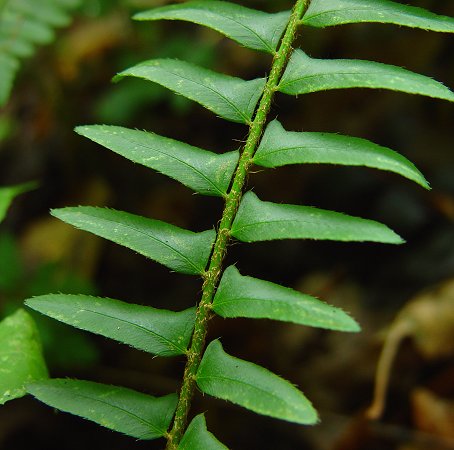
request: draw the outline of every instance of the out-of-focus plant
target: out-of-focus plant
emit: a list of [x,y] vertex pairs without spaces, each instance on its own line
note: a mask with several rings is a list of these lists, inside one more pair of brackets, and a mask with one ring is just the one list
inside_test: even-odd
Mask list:
[[[21,397],[26,394],[26,383],[48,377],[46,365],[43,357],[39,335],[35,324],[29,313],[22,309],[18,309],[17,311],[0,322],[0,359],[1,363],[0,378],[0,404],[15,398]],[[15,197],[33,188],[35,183],[24,184],[0,188],[0,222],[2,222],[11,203]],[[9,271],[8,262],[0,256],[0,280],[4,283],[11,276],[15,276]],[[12,269],[18,269],[15,264]]]
[[81,0],[40,0],[38,4],[35,0],[0,0],[0,106],[4,105],[8,100],[16,74],[20,67],[20,60],[33,54],[37,45],[43,45],[51,43],[55,37],[54,28],[66,26],[71,22],[71,11],[81,4]]
[[[67,293],[83,292],[87,294],[93,294],[95,289],[91,282],[63,264],[58,262],[40,262],[33,270],[31,274],[25,267],[18,243],[15,237],[5,229],[0,229],[0,318],[5,318],[0,328],[9,331],[4,334],[0,340],[0,345],[5,351],[8,347],[7,340],[16,339],[10,329],[17,329],[17,342],[30,346],[30,353],[36,359],[41,353],[41,341],[50,367],[68,367],[75,363],[74,355],[77,355],[78,365],[91,364],[97,357],[97,352],[93,344],[78,330],[69,331],[60,324],[45,317],[41,316],[34,318],[24,310],[17,312],[18,307],[26,297],[42,294],[50,290]],[[7,212],[13,200],[18,196],[35,188],[36,182],[30,182],[17,185],[0,187],[0,223],[4,220]],[[8,388],[9,381],[0,377],[0,395],[4,395]],[[4,396],[5,401],[16,396]],[[16,355],[17,363],[20,364],[21,358]],[[26,351],[22,350],[26,356]]]

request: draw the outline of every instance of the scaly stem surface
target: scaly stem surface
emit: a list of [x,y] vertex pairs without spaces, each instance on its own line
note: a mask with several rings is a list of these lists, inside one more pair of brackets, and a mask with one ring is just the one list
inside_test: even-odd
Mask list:
[[222,269],[222,264],[230,236],[230,230],[242,196],[246,178],[265,126],[268,114],[270,110],[273,97],[292,50],[292,44],[296,36],[298,24],[310,4],[310,0],[297,0],[292,11],[287,27],[278,50],[274,56],[270,73],[253,121],[250,126],[249,134],[238,164],[231,187],[226,197],[225,206],[213,250],[204,279],[202,297],[197,310],[193,335],[190,348],[187,354],[187,360],[181,389],[172,429],[167,436],[167,450],[176,450],[186,428],[188,415],[196,381],[196,375],[203,353],[207,331],[207,323],[210,318],[211,305],[219,280]]

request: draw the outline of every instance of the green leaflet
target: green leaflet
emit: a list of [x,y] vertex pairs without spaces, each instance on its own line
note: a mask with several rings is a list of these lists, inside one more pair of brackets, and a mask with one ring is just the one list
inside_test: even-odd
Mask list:
[[373,22],[388,23],[440,32],[454,32],[454,19],[450,17],[435,14],[424,9],[386,0],[313,0],[310,5],[302,21],[304,25],[316,27],[325,27],[349,23],[366,22]]
[[193,1],[153,9],[136,14],[134,18],[138,20],[159,20],[163,19],[188,21],[209,27],[236,41],[245,47],[270,53],[274,53],[285,28],[290,15],[289,11],[273,14],[269,14],[228,2],[211,0],[213,1]]
[[151,133],[116,126],[94,125],[90,126],[77,127],[76,132],[133,161],[158,171],[175,179],[197,192],[206,195],[224,196],[227,191],[239,157],[239,152],[235,151],[222,154],[217,154],[191,146],[187,144]]
[[36,326],[31,316],[23,310],[19,309],[13,314],[5,318],[0,324],[0,406],[10,400],[24,396],[26,393],[25,385],[30,382],[48,377],[46,365],[42,353],[41,344]]
[[36,297],[26,300],[25,304],[31,308],[55,319],[78,328],[104,336],[160,356],[173,356],[185,353],[191,337],[195,315],[195,308],[191,308],[181,312],[176,312],[122,302],[118,300],[80,295],[49,294]]
[[230,121],[249,124],[257,103],[262,93],[265,82],[264,78],[247,81],[215,72],[184,61],[168,59],[155,59],[141,63],[118,74],[113,80],[118,80],[126,76],[131,76],[145,79],[157,83],[202,105],[221,117]]
[[52,215],[80,229],[85,230],[129,248],[174,270],[181,273],[196,275],[204,272],[215,237],[215,230],[210,230],[199,233],[195,233],[158,220],[154,220],[120,211],[102,208],[90,207],[70,207],[52,210]]
[[365,166],[394,172],[414,181],[429,190],[429,185],[418,169],[409,161],[397,152],[373,143],[364,139],[340,135],[332,133],[302,132],[290,132],[285,130],[277,120],[273,120],[267,127],[254,158],[254,163],[260,166],[272,168],[291,164],[323,163],[356,166]]
[[171,421],[175,410],[177,399],[176,393],[160,397],[155,397],[131,390],[126,388],[79,380],[55,379],[50,379],[30,384],[27,388],[28,392],[41,401],[54,408],[79,416],[97,423],[102,426],[142,440],[155,439],[164,436]]
[[178,450],[228,450],[226,446],[225,446],[216,439],[212,433],[207,430],[204,414],[199,414],[192,420],[185,433],[178,447]]
[[341,213],[304,206],[284,204],[278,204],[262,201],[253,193],[249,191],[243,197],[238,212],[232,225],[231,235],[244,242],[253,242],[280,239],[318,239],[344,241],[366,241],[399,244],[404,242],[399,236],[383,224],[373,221],[346,215]]
[[303,424],[314,424],[318,420],[316,412],[307,398],[295,386],[264,368],[258,365],[231,356],[225,353],[220,342],[216,340],[210,343],[206,349],[196,376],[197,384],[202,391],[215,397],[230,401],[253,411],[257,413],[292,422]]
[[331,89],[352,88],[381,88],[454,101],[454,93],[441,83],[423,75],[417,74],[399,67],[370,61],[341,59],[317,59],[309,57],[301,50],[296,50],[292,55],[288,65],[280,82],[278,90],[290,95],[295,95]]
[[49,44],[54,38],[54,28],[67,25],[70,20],[69,10],[73,9],[80,4],[80,0],[40,0],[37,8],[35,0],[4,0],[0,5],[0,107],[5,104],[10,94],[14,78],[20,66],[19,59],[33,55],[35,45]]
[[28,182],[30,183],[26,183],[12,186],[0,187],[0,223],[4,220],[8,209],[14,198],[21,194],[36,188],[36,183],[32,182]]
[[242,276],[234,266],[229,266],[224,272],[213,302],[213,310],[219,315],[225,318],[245,317],[252,318],[265,318],[296,323],[321,328],[343,331],[358,332],[360,328],[356,321],[340,309],[329,305],[313,297],[268,281],[258,279],[247,276]]

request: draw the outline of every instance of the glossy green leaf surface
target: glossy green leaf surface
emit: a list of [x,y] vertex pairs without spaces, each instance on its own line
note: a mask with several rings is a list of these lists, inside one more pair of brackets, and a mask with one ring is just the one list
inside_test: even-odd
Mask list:
[[232,226],[231,234],[236,238],[244,242],[253,242],[280,239],[315,239],[345,241],[365,241],[398,244],[404,242],[397,234],[381,223],[347,215],[337,212],[319,209],[313,207],[275,203],[262,201],[253,192],[247,192],[242,199],[238,212]]
[[269,14],[228,2],[212,0],[213,1],[193,1],[156,8],[136,14],[134,18],[138,20],[183,20],[206,26],[219,32],[248,48],[273,53],[276,49],[289,17],[289,11],[273,14]]
[[435,14],[422,8],[411,6],[405,4],[384,0],[313,0],[310,5],[302,21],[303,24],[315,27],[325,27],[349,23],[368,22],[374,22],[395,24],[415,28],[420,28],[433,31],[454,33],[454,19],[450,17]]
[[225,446],[214,437],[214,435],[207,430],[204,414],[199,414],[192,420],[185,433],[178,447],[178,450],[228,450],[226,446]]
[[391,90],[454,101],[454,93],[441,83],[426,76],[415,73],[399,67],[371,61],[340,59],[317,59],[309,57],[301,50],[296,50],[292,55],[278,88],[282,92],[291,95],[295,95],[333,89],[352,88],[374,88]]
[[118,300],[80,295],[49,294],[25,300],[26,305],[33,309],[62,322],[118,341],[160,356],[170,356],[184,354],[189,343],[193,327],[195,315],[195,307],[181,312],[176,312],[122,302]]
[[115,126],[94,125],[77,127],[76,132],[133,161],[158,171],[173,178],[197,192],[206,195],[223,196],[226,192],[237,164],[239,155],[238,151],[218,154],[197,148],[187,144],[152,133]]
[[229,266],[224,272],[213,302],[213,310],[219,315],[225,318],[245,317],[250,318],[264,318],[295,323],[315,327],[343,331],[356,332],[360,330],[359,325],[350,316],[340,309],[329,305],[312,296],[306,295],[294,290],[271,282],[243,275],[233,266]]
[[28,392],[41,401],[54,408],[79,416],[97,423],[102,426],[127,435],[143,440],[155,439],[163,436],[166,432],[172,419],[176,407],[177,397],[175,393],[161,397],[154,397],[126,388],[79,380],[57,379],[50,379],[28,385]]
[[36,184],[32,182],[28,183],[10,186],[0,187],[0,223],[4,220],[8,209],[15,197],[21,194],[31,190],[35,188]]
[[69,224],[129,248],[178,272],[195,275],[203,272],[207,263],[215,236],[215,230],[210,230],[199,233],[195,233],[158,220],[154,220],[124,212],[104,208],[88,207],[71,207],[52,210],[52,215]]
[[19,309],[13,314],[0,321],[0,406],[10,400],[24,396],[26,393],[26,384],[32,381],[47,378],[48,374],[45,362],[42,353],[41,343],[36,326],[31,316],[23,310]]
[[199,368],[196,379],[199,387],[202,391],[215,397],[230,401],[257,413],[292,422],[303,424],[313,424],[317,422],[317,414],[308,399],[292,384],[260,366],[231,356],[224,351],[220,342],[216,339],[208,345]]
[[169,59],[155,59],[141,63],[118,74],[114,79],[117,80],[127,76],[131,76],[145,79],[161,85],[198,103],[223,118],[231,121],[248,124],[251,120],[257,103],[262,93],[265,82],[264,78],[247,81],[215,72],[184,61]]
[[422,174],[413,164],[400,154],[390,149],[378,145],[364,139],[340,135],[333,133],[303,132],[287,132],[278,121],[274,120],[267,126],[259,147],[254,157],[254,163],[260,166],[272,168],[292,164],[311,164],[315,163],[370,167],[397,173],[416,182],[428,190],[429,186]]

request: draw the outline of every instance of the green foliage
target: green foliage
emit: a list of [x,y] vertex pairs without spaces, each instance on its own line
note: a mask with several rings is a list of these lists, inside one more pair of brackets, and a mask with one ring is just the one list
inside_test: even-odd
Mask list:
[[121,387],[106,385],[87,381],[58,379],[50,379],[28,384],[28,392],[38,399],[53,407],[82,417],[95,422],[105,427],[128,435],[143,440],[155,439],[164,435],[171,421],[178,396],[171,394],[161,397],[155,397]]
[[261,201],[253,192],[249,191],[244,195],[231,229],[231,235],[244,242],[252,242],[281,239],[313,239],[347,241],[366,241],[398,244],[404,242],[398,235],[383,224],[373,221],[350,216],[335,212],[304,206],[283,204]]
[[14,78],[20,66],[20,59],[31,56],[36,45],[43,45],[52,42],[55,37],[54,28],[67,26],[71,19],[70,12],[80,4],[80,0],[39,0],[39,6],[35,0],[3,0],[0,5],[0,106],[4,105],[8,99],[13,84]]
[[203,273],[206,264],[208,260],[215,234],[214,229],[200,233],[194,233],[166,223],[161,221],[149,219],[124,212],[107,209],[90,207],[74,207],[53,210],[52,215],[80,229],[85,230],[129,248],[178,272],[195,275]]
[[18,185],[3,187],[0,188],[0,222],[2,222],[6,215],[7,211],[15,197],[21,194],[31,190],[37,186],[34,182],[29,182],[31,183],[26,183]]
[[331,133],[301,132],[289,132],[284,129],[278,120],[273,120],[267,127],[253,160],[256,165],[272,168],[293,164],[335,164],[353,166],[364,166],[394,172],[416,182],[425,188],[429,189],[428,183],[418,169],[404,157],[396,152],[363,139]]
[[36,297],[25,302],[27,306],[57,320],[85,330],[90,331],[160,356],[173,356],[185,353],[191,337],[195,313],[194,307],[178,313],[137,305],[133,305],[113,299],[76,295],[53,294]]
[[24,396],[27,392],[26,385],[33,381],[42,379],[48,376],[46,365],[43,358],[40,340],[34,321],[28,313],[20,309],[0,322],[0,359],[1,363],[0,374],[0,405],[10,400]]
[[410,6],[387,0],[313,0],[310,5],[302,21],[304,25],[319,27],[325,27],[349,23],[370,22],[387,23],[441,32],[454,32],[454,19],[450,17],[438,15],[421,8]]
[[225,196],[238,161],[239,152],[235,151],[219,155],[215,153],[203,150],[175,140],[163,137],[153,133],[112,126],[88,126],[75,128],[78,133],[133,161],[158,171],[173,178],[197,192],[206,195]]
[[304,395],[292,384],[260,366],[231,356],[225,353],[220,342],[216,340],[209,344],[205,352],[197,374],[197,384],[202,391],[213,396],[230,401],[258,413],[288,421],[304,424],[313,424],[317,422],[317,413]]
[[265,83],[264,78],[247,81],[238,78],[217,73],[183,61],[166,59],[156,59],[143,62],[118,74],[113,80],[119,80],[124,77],[131,76],[140,78],[157,83],[173,91],[199,103],[221,117],[231,121],[248,124],[251,120]]
[[269,14],[226,2],[215,1],[193,1],[157,8],[137,14],[133,17],[138,20],[159,20],[163,19],[174,20],[183,20],[207,26],[229,37],[242,45],[251,49],[274,53],[288,21],[290,13],[286,12],[274,14]]
[[368,61],[340,59],[332,60],[311,58],[298,48],[293,54],[279,85],[279,91],[291,95],[296,95],[332,89],[355,88],[381,88],[454,101],[454,93],[442,84],[428,77],[414,73],[399,67]]
[[265,318],[301,324],[316,327],[345,331],[359,331],[359,325],[349,316],[341,310],[331,306],[313,297],[285,287],[263,280],[241,275],[234,266],[228,266],[224,272],[213,301],[213,310],[222,317],[229,318],[241,317],[258,318]]
[[241,275],[234,266],[223,270],[223,260],[232,237],[245,242],[283,239],[324,239],[342,241],[367,241],[397,244],[404,242],[396,233],[381,223],[311,207],[262,201],[251,191],[245,193],[247,179],[253,163],[263,167],[276,167],[288,164],[323,163],[372,167],[397,173],[428,189],[425,178],[407,159],[395,152],[362,139],[323,133],[299,133],[287,131],[276,121],[270,123],[273,98],[275,91],[296,95],[323,90],[357,87],[383,88],[454,101],[454,94],[441,83],[401,68],[369,61],[314,59],[293,47],[299,24],[321,27],[351,22],[372,21],[386,22],[451,32],[453,19],[438,17],[422,10],[382,0],[296,0],[292,13],[265,14],[228,3],[209,0],[161,7],[138,15],[139,20],[184,20],[210,27],[245,46],[274,54],[268,77],[249,81],[216,73],[188,62],[169,59],[154,59],[125,70],[114,78],[135,77],[154,82],[200,104],[224,119],[249,125],[250,129],[240,157],[234,152],[218,155],[155,134],[109,126],[88,126],[76,128],[79,133],[125,157],[173,178],[201,194],[221,197],[226,203],[217,229],[196,233],[159,221],[119,211],[89,207],[66,208],[53,211],[54,216],[74,226],[127,247],[180,273],[199,275],[203,278],[202,295],[194,316],[194,308],[178,313],[123,303],[115,300],[77,296],[49,295],[29,300],[29,305],[45,314],[72,325],[160,355],[184,354],[187,360],[180,393],[157,399],[127,390],[83,381],[53,380],[31,384],[28,391],[49,405],[95,421],[105,426],[141,439],[167,438],[167,450],[225,448],[206,429],[204,416],[198,415],[187,428],[190,405],[197,386],[205,393],[240,405],[258,413],[301,424],[317,423],[317,414],[310,402],[292,383],[255,364],[227,355],[217,339],[206,346],[207,324],[213,313],[225,317],[265,318],[342,331],[358,331],[359,325],[344,312],[308,295],[269,282]]
[[227,450],[227,448],[214,437],[214,435],[207,430],[205,418],[203,414],[199,414],[192,420],[185,433],[178,447],[178,450]]
[[[11,233],[5,230],[0,230],[0,315],[4,316],[17,309],[19,304],[26,298],[30,296],[53,292],[95,294],[95,288],[86,277],[74,270],[74,267],[67,267],[61,262],[42,262],[31,270],[26,260],[27,256],[21,250],[19,240]],[[71,329],[56,321],[42,315],[34,315],[33,318],[38,329],[48,367],[63,369],[76,366],[80,368],[94,363],[98,357],[98,352],[89,336],[76,329]]]

